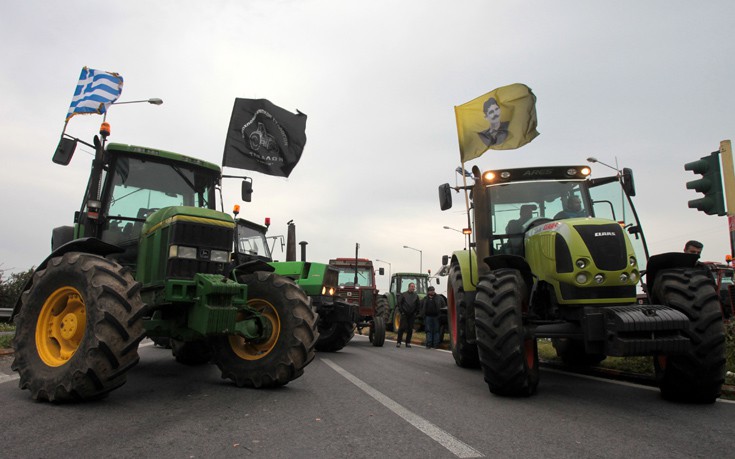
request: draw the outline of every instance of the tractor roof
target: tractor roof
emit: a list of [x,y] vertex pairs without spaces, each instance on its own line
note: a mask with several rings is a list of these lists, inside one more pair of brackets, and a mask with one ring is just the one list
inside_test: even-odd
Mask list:
[[157,158],[160,160],[161,158],[172,161],[186,163],[212,170],[218,173],[221,173],[221,169],[218,165],[195,158],[172,152],[145,147],[116,143],[111,143],[107,145],[107,151],[118,151],[141,156],[148,156]]

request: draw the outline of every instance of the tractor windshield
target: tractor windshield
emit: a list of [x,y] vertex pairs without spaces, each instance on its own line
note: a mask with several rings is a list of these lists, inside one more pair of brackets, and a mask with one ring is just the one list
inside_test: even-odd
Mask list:
[[533,181],[510,183],[488,187],[488,193],[492,223],[492,232],[495,238],[521,233],[527,228],[528,224],[540,218],[552,220],[556,219],[573,218],[590,216],[589,210],[589,204],[586,194],[582,192],[581,181]]
[[113,163],[111,171],[107,174],[103,200],[108,203],[106,207],[106,226],[101,239],[117,244],[129,241],[137,241],[144,221],[151,213],[162,208],[173,206],[189,206],[215,209],[214,188],[218,180],[218,174],[204,169],[194,168],[185,164],[169,162],[165,163],[135,156],[119,155]]
[[428,284],[426,276],[416,276],[402,275],[394,277],[391,287],[391,292],[398,294],[407,291],[409,284],[414,283],[416,287],[416,294],[423,295],[427,293]]
[[243,220],[238,220],[236,229],[237,233],[236,237],[237,245],[237,252],[242,254],[254,256],[269,260],[272,260],[272,256],[265,234],[261,231],[255,228],[248,226]]
[[357,274],[357,285],[355,282],[355,270],[354,266],[332,266],[339,271],[338,284],[341,287],[372,287],[372,268],[368,267],[358,267]]

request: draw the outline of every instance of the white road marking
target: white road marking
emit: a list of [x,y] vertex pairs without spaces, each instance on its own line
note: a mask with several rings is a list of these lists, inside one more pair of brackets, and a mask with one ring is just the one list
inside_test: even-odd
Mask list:
[[471,447],[422,417],[412,412],[350,373],[330,360],[322,358],[321,360],[338,373],[354,384],[377,401],[451,452],[456,456],[462,458],[472,458],[485,457],[483,454]]

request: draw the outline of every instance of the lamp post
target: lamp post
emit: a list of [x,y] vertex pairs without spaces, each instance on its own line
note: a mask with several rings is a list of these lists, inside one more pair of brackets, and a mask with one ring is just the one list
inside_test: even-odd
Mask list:
[[149,103],[155,105],[160,105],[163,103],[162,99],[158,98],[148,98],[150,99],[143,100],[129,101],[117,102],[117,101],[112,103],[111,105],[131,104],[132,103]]
[[470,233],[465,230],[459,230],[455,228],[447,226],[443,226],[444,229],[455,231],[460,233],[463,234],[464,238],[463,237],[465,244],[465,250],[467,246],[467,241]]
[[404,245],[403,248],[410,249],[416,251],[420,253],[420,268],[419,272],[423,273],[422,264],[422,250],[421,250],[411,247]]
[[[607,164],[601,161],[594,157],[589,157],[588,156],[587,161],[591,163],[598,163],[603,165],[613,170],[614,170],[618,173],[620,172],[618,168]],[[616,165],[617,163],[617,157],[616,159]]]
[[443,229],[452,230],[458,232],[462,234],[465,234],[460,230],[447,226],[443,226]]

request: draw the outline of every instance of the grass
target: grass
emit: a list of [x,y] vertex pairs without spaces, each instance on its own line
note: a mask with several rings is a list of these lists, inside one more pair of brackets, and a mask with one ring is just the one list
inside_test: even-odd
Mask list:
[[[15,334],[9,334],[7,335],[0,335],[0,349],[12,348],[12,341]],[[15,332],[15,325],[11,323],[4,322],[0,322],[0,332]]]

